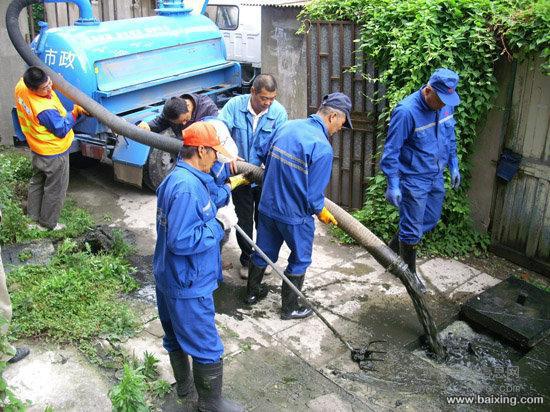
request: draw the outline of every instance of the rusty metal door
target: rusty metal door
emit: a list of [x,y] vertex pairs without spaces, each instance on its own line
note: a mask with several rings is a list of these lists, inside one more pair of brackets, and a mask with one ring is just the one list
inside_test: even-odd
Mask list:
[[491,222],[491,232],[493,244],[496,252],[521,264],[543,273],[550,273],[550,77],[542,74],[539,68],[541,61],[537,60],[521,64],[517,70],[514,85],[510,118],[507,125],[507,133],[504,140],[504,147],[522,155],[522,159],[518,174],[508,183],[498,182],[493,202],[493,214]]
[[372,63],[366,61],[361,53],[356,52],[356,45],[354,41],[358,36],[358,28],[351,22],[312,22],[306,38],[307,70],[308,77],[307,92],[308,114],[315,113],[324,95],[333,92],[340,91],[350,96],[352,103],[352,115],[353,131],[344,129],[333,138],[334,157],[331,180],[326,192],[327,197],[344,208],[351,209],[361,208],[363,203],[363,195],[368,178],[374,175],[376,171],[375,155],[377,150],[376,132],[378,115],[383,102],[373,103],[379,92],[378,83],[370,81],[361,73],[352,73],[349,68],[358,65],[363,68],[362,72],[372,79],[377,77],[377,73]]

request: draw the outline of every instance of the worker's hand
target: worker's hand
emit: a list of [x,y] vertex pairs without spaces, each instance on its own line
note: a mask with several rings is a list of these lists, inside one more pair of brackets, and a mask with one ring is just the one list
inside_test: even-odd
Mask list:
[[451,171],[451,185],[452,189],[456,190],[459,188],[461,181],[461,176],[458,168],[453,168]]
[[80,106],[76,104],[75,103],[72,112],[73,116],[77,118],[81,115],[84,115],[89,116],[89,114],[85,109]]
[[402,200],[402,193],[400,189],[400,182],[399,177],[396,176],[392,177],[388,177],[387,189],[385,195],[386,200],[390,203],[396,207],[400,207],[399,206]]
[[142,122],[144,121],[140,122],[137,126],[142,129],[149,131],[151,130],[150,127],[147,122]]
[[239,175],[232,176],[228,178],[228,184],[231,190],[233,190],[238,187],[242,185],[247,185],[251,183],[246,177],[244,174],[237,174]]
[[396,207],[400,207],[399,206],[402,200],[402,193],[400,189],[398,188],[392,188],[388,187],[385,194],[385,197],[387,201]]
[[328,210],[325,206],[317,215],[320,221],[321,221],[326,224],[333,223],[331,224],[338,225],[337,221],[334,217]]
[[222,207],[217,211],[216,218],[222,226],[225,232],[234,227],[238,222],[238,218],[233,208],[227,207]]
[[234,160],[229,163],[230,167],[230,171],[232,175],[238,174],[237,173],[237,161],[244,161],[244,159],[238,156],[237,156],[236,160]]

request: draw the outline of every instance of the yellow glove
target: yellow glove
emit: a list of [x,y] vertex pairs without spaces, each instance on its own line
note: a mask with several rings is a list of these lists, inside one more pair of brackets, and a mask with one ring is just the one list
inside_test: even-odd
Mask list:
[[84,115],[89,116],[89,114],[85,109],[80,106],[76,104],[74,104],[74,109],[73,107],[72,113],[74,116],[78,118],[80,115]]
[[143,122],[143,121],[141,122],[137,125],[138,127],[148,131],[152,130],[150,128],[150,127],[147,122]]
[[332,223],[332,224],[336,225],[338,224],[336,220],[332,214],[331,214],[325,206],[321,211],[317,216],[318,216],[319,220],[326,224]]
[[230,187],[231,191],[238,187],[242,185],[246,185],[250,184],[250,181],[243,175],[245,174],[239,174],[234,176],[230,176],[228,179],[228,183]]

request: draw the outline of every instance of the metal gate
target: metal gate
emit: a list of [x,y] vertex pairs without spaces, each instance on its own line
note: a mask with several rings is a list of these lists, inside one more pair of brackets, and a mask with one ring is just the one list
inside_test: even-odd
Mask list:
[[514,83],[511,114],[507,126],[507,134],[504,140],[504,147],[522,155],[522,159],[518,174],[508,183],[498,182],[493,200],[493,213],[491,221],[491,232],[493,244],[496,252],[521,264],[543,273],[550,274],[550,77],[542,74],[539,68],[541,61],[535,60],[518,66]]
[[[315,113],[324,95],[333,92],[340,91],[350,96],[352,103],[352,113],[353,131],[344,129],[333,138],[334,157],[331,180],[325,195],[344,208],[353,209],[361,208],[363,203],[363,195],[368,178],[374,175],[376,171],[375,157],[378,143],[376,137],[378,114],[384,102],[372,103],[380,90],[378,83],[366,80],[365,74],[372,79],[377,78],[377,72],[372,63],[366,61],[361,53],[357,52],[354,40],[358,38],[358,29],[352,22],[312,22],[306,40],[307,68],[308,79],[307,90],[308,114]],[[353,73],[348,69],[357,65],[363,69]]]

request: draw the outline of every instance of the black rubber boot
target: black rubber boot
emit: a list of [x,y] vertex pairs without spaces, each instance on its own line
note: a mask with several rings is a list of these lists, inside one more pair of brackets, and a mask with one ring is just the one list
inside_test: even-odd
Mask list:
[[425,284],[416,271],[416,245],[410,245],[400,242],[400,254],[403,260],[407,265],[409,269],[414,276],[417,281],[419,289],[421,293],[426,293],[427,289]]
[[388,244],[388,247],[397,254],[399,255],[400,253],[399,249],[400,247],[399,236],[398,238],[399,232],[398,233],[397,231]]
[[244,411],[244,407],[239,404],[229,400],[222,398],[221,394],[222,390],[223,372],[223,361],[213,364],[200,364],[194,361],[193,364],[193,372],[195,385],[198,395],[198,410],[204,412],[239,412]]
[[191,369],[187,353],[186,353],[181,350],[169,352],[169,358],[170,362],[176,382],[176,390],[178,397],[182,397],[194,398],[194,390],[193,379],[191,373]]
[[250,261],[249,266],[247,283],[246,296],[244,302],[249,305],[254,305],[259,301],[267,296],[268,292],[267,286],[261,283],[265,272],[266,268],[261,268],[256,266]]
[[[299,306],[298,296],[283,280],[281,292],[281,314],[280,318],[283,320],[300,319],[309,317],[313,314],[313,310],[307,307]],[[288,278],[297,289],[301,291],[304,281],[305,275],[295,276],[287,276]]]

